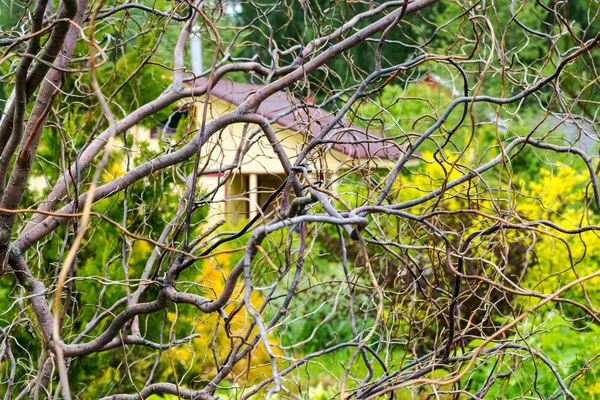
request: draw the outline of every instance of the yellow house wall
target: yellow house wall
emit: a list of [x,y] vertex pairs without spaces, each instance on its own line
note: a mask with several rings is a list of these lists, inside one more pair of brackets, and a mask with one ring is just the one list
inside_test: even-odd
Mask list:
[[[255,125],[247,125],[247,134],[243,135],[246,124],[238,123],[229,126],[219,133],[215,134],[203,149],[202,155],[206,160],[210,160],[208,164],[208,169],[217,169],[221,166],[225,166],[233,164],[237,152],[241,144],[245,144],[252,135],[259,127]],[[244,156],[239,170],[245,174],[283,174],[284,170],[270,143],[264,134],[260,134],[258,139]],[[347,169],[369,160],[356,160],[336,150],[331,150],[315,159],[307,160],[311,169],[323,172],[333,172],[342,169]],[[303,134],[289,130],[275,124],[273,126],[278,140],[292,163],[296,160],[298,154],[309,139]],[[207,115],[208,121],[233,110],[235,106],[227,102],[216,100],[210,103]],[[196,115],[197,121],[202,121],[204,103],[196,103]],[[386,163],[381,160],[376,164],[381,168]]]

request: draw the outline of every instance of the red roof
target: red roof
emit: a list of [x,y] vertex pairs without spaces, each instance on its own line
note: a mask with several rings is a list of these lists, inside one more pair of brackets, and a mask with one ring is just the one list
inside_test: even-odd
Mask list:
[[[329,124],[334,118],[333,114],[327,111],[321,110],[288,95],[281,91],[264,100],[258,108],[257,113],[287,129],[305,134],[309,133],[314,137],[320,135],[323,128]],[[353,158],[378,158],[399,159],[404,153],[403,149],[391,139],[387,139],[377,134],[371,133],[360,127],[340,121],[337,126],[328,133],[324,140],[334,143],[333,148]],[[220,80],[212,88],[210,98],[215,99],[220,99],[237,106],[265,85],[231,82],[233,81]],[[208,82],[208,78],[199,78],[195,80],[195,87],[205,86]]]

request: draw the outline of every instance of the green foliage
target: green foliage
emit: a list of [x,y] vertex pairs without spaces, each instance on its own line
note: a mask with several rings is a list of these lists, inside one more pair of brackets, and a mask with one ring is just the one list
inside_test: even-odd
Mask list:
[[[557,313],[551,312],[546,317],[531,318],[519,331],[519,335],[513,338],[517,343],[521,337],[531,334],[527,347],[515,350],[515,357],[508,357],[501,360],[493,358],[480,365],[468,376],[469,386],[475,391],[491,376],[500,375],[499,381],[487,394],[486,398],[520,399],[529,396],[543,398],[548,398],[558,393],[560,389],[555,374],[559,374],[575,398],[596,398],[600,393],[600,385],[598,385],[598,374],[600,374],[600,366],[597,361],[588,362],[587,360],[594,359],[600,352],[600,327],[593,323],[580,329],[575,329]],[[574,380],[568,378],[580,369],[584,369],[585,373]],[[553,367],[549,367],[542,357],[551,363]],[[536,389],[532,388],[535,381]]]
[[[134,110],[156,98],[166,89],[171,80],[170,72],[161,66],[154,64],[143,64],[145,56],[152,50],[141,43],[129,50],[116,62],[114,72],[110,66],[102,71],[101,76],[105,79],[113,82],[114,91],[118,90],[113,100],[116,115],[122,114],[125,110]],[[141,125],[150,128],[168,119],[172,111],[168,106],[142,121]],[[117,82],[121,87],[115,87]]]

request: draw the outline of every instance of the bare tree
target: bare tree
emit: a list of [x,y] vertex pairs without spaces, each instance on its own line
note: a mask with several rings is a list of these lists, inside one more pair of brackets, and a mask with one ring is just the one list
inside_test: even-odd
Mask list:
[[[586,335],[598,321],[598,241],[600,197],[597,179],[599,23],[597,2],[537,1],[263,1],[92,2],[80,0],[14,2],[2,2],[0,73],[4,91],[0,127],[0,259],[2,263],[1,389],[5,398],[93,398],[134,399],[167,395],[195,399],[267,397],[314,398],[317,385],[342,398],[459,398],[512,397],[507,388],[517,384],[520,397],[575,398],[574,387],[597,369],[595,349],[574,355],[572,364],[554,359],[538,347],[540,337],[562,325]],[[205,65],[187,51],[193,34],[202,42]],[[158,138],[149,145],[140,138],[150,130]],[[249,170],[265,161],[264,173]],[[558,314],[560,323],[544,325]]]

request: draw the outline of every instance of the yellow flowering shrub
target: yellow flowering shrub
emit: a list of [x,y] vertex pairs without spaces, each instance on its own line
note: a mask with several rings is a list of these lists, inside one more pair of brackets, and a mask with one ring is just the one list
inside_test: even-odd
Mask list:
[[[243,278],[239,278],[231,299],[223,310],[228,317],[227,324],[219,313],[203,314],[191,305],[180,305],[168,313],[168,325],[172,326],[177,322],[178,340],[184,332],[182,326],[188,327],[186,335],[200,335],[187,345],[178,346],[166,351],[162,358],[163,366],[162,380],[173,380],[175,374],[180,378],[185,374],[193,380],[186,386],[194,388],[194,384],[209,380],[217,374],[218,370],[214,362],[216,356],[220,366],[224,364],[231,351],[243,342],[248,344],[259,332],[256,326],[248,333],[254,319],[242,304],[245,288]],[[189,283],[188,292],[200,295],[210,301],[216,299],[223,291],[226,279],[240,257],[243,250],[235,249],[233,245],[226,244],[218,248],[215,255],[198,262],[196,270],[189,273],[194,281]],[[269,357],[263,342],[259,341],[241,363],[237,363],[230,375],[231,379],[235,378],[237,384],[250,384],[259,377],[270,376],[271,366]],[[257,290],[251,293],[251,304],[256,312],[260,307],[264,299]],[[277,354],[277,340],[269,336],[272,351]]]
[[[544,169],[539,171],[539,181],[521,182],[522,194],[517,201],[517,212],[529,221],[548,220],[566,230],[575,230],[580,227],[590,225],[599,225],[600,219],[593,210],[589,210],[591,193],[587,185],[590,177],[584,172],[580,172],[567,165],[562,165],[553,171]],[[560,287],[582,276],[595,272],[600,261],[600,248],[597,244],[599,240],[598,234],[592,230],[576,234],[563,233],[556,229],[540,226],[536,236],[534,250],[538,264],[527,273],[527,280],[530,288],[547,293],[555,291]],[[600,278],[594,278],[568,291],[579,300],[583,300],[583,287],[589,292],[597,293],[600,282]]]

